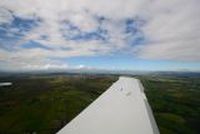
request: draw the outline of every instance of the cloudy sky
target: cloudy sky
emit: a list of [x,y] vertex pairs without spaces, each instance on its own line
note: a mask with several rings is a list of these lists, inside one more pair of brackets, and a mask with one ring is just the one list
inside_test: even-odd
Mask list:
[[0,70],[9,71],[64,69],[69,69],[73,68],[77,69],[84,68],[91,69],[95,68],[100,69],[127,70],[181,70],[200,71],[200,1],[198,0],[108,0],[0,0]]

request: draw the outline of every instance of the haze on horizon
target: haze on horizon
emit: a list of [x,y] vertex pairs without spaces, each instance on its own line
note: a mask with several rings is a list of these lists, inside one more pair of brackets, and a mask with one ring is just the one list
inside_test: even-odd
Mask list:
[[182,70],[193,71],[200,71],[200,31],[199,27],[200,21],[200,0],[175,0],[171,1],[167,0],[100,0],[30,0],[0,0],[0,71],[45,70],[86,69],[136,70],[171,71],[178,71]]

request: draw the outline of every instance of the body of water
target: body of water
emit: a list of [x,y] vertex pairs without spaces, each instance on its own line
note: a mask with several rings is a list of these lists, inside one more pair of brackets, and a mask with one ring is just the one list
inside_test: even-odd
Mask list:
[[0,82],[0,87],[3,86],[11,86],[13,84],[10,82]]

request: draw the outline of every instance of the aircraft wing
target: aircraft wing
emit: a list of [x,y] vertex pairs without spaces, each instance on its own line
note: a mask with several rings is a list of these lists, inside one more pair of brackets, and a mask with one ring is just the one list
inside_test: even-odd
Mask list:
[[153,116],[152,112],[145,95],[143,89],[141,82],[137,79],[129,77],[120,77],[118,81],[117,81],[105,92],[100,96],[91,104],[76,117],[58,132],[58,134],[159,134],[159,131]]

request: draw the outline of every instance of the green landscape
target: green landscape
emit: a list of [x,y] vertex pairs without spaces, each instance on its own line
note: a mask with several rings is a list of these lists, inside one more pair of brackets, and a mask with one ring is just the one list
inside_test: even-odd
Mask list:
[[161,134],[199,134],[200,132],[200,126],[199,128],[200,120],[200,78],[198,77],[191,77],[159,76],[147,76],[143,77],[140,77],[145,88],[145,92],[149,102],[152,109]]
[[[91,103],[118,79],[118,75],[29,75],[25,76],[8,76],[0,77],[0,82],[8,81],[13,83],[11,86],[0,87],[0,134],[13,134],[32,133],[47,134],[55,133],[69,122]],[[140,79],[144,85],[146,94],[152,109],[161,134],[199,134],[200,130],[199,126],[200,122],[200,77],[194,77],[151,75],[141,75],[136,77]]]
[[11,134],[34,133],[45,134],[57,132],[59,130],[71,120],[92,102],[112,84],[112,82],[116,81],[116,77],[81,76],[34,76],[30,77],[5,78],[0,81],[10,80],[14,85],[7,87],[0,87],[0,134]]

